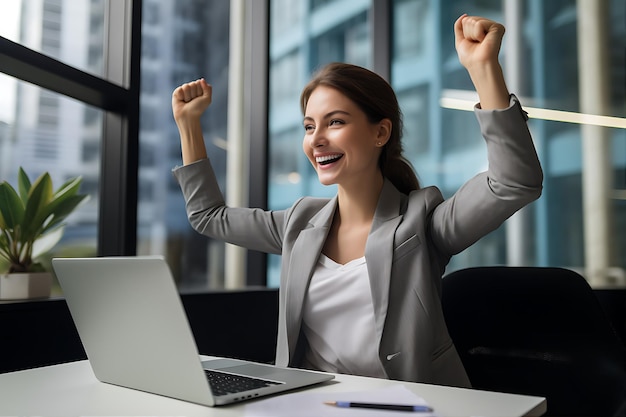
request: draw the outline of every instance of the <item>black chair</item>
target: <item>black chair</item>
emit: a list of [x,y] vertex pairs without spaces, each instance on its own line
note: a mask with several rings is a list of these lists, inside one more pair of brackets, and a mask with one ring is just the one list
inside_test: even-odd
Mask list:
[[573,271],[561,268],[535,267],[474,267],[453,272],[443,277],[442,288],[443,311],[450,333],[474,388],[547,397],[547,415],[590,416],[610,416],[625,415],[626,369],[626,356],[624,344],[615,331],[593,291],[584,278]]

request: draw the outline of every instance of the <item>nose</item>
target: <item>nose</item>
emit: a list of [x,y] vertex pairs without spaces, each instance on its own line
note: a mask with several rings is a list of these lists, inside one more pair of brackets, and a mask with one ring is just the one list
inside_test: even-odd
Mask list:
[[324,134],[322,129],[315,129],[313,132],[307,135],[308,143],[309,141],[309,146],[314,149],[314,148],[318,148],[325,145],[326,143],[326,138]]

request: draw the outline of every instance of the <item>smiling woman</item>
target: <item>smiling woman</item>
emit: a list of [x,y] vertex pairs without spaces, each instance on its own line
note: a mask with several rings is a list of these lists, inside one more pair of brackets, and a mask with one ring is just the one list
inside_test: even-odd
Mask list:
[[481,102],[474,107],[488,151],[488,170],[472,178],[447,200],[436,187],[420,188],[415,172],[402,156],[402,118],[395,92],[381,76],[363,67],[345,63],[331,63],[321,68],[304,88],[301,97],[304,131],[303,150],[323,185],[337,184],[337,193],[332,199],[302,197],[285,210],[268,210],[226,206],[204,144],[201,116],[211,104],[213,88],[203,79],[182,84],[172,93],[172,110],[179,130],[183,164],[173,170],[185,198],[188,218],[194,229],[203,235],[262,252],[280,254],[282,259],[276,364],[326,371],[466,387],[470,384],[447,330],[440,302],[440,282],[443,271],[453,255],[463,251],[541,194],[543,175],[519,100],[509,93],[497,58],[505,27],[485,18],[461,15],[452,26],[459,59],[474,82]]

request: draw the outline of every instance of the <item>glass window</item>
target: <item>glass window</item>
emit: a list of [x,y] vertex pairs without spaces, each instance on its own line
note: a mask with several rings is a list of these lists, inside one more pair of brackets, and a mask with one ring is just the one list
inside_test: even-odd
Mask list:
[[394,24],[392,26],[394,42],[393,47],[393,55],[396,60],[412,57],[425,56],[428,44],[427,40],[428,38],[427,33],[431,32],[434,22],[430,13],[430,0],[403,0],[396,2],[393,11],[393,20]]
[[[325,0],[308,3],[297,0],[270,0],[270,28],[269,109],[268,204],[270,209],[283,209],[289,206],[299,197],[306,195],[329,197],[335,194],[336,186],[327,187],[320,184],[312,167],[302,151],[303,130],[299,102],[300,92],[316,68],[333,61],[341,61],[369,67],[372,59],[369,15],[370,1],[360,1]],[[270,255],[268,259],[268,286],[278,286],[280,264],[278,256]]]
[[[66,219],[67,224],[63,238],[45,258],[43,262],[49,265],[50,259],[54,256],[68,257],[95,256],[97,251],[99,193],[98,188],[100,168],[99,149],[102,138],[102,128],[103,112],[80,102],[14,79],[0,72],[0,85],[6,86],[0,99],[0,179],[9,181],[16,188],[18,168],[23,167],[32,182],[44,171],[50,172],[55,189],[72,177],[83,176],[80,193],[90,194],[90,199]],[[56,284],[53,289],[53,295],[60,294],[60,288]]]
[[[472,109],[477,100],[471,80],[457,59],[453,38],[453,22],[462,13],[484,16],[505,23],[507,30],[500,58],[510,90],[518,95],[531,117],[529,123],[544,170],[544,191],[542,197],[515,215],[500,228],[452,259],[448,271],[471,266],[490,264],[557,266],[575,269],[584,274],[593,286],[626,285],[626,84],[626,65],[623,52],[626,47],[626,9],[622,1],[599,2],[592,6],[581,6],[574,0],[547,2],[504,2],[493,0],[459,1],[395,0],[393,4],[392,83],[397,92],[405,118],[405,148],[419,175],[423,185],[438,185],[448,197],[467,179],[486,168],[486,154]],[[590,32],[578,37],[578,21],[594,15],[587,7],[596,7],[601,4],[607,7],[591,27],[599,28],[599,40],[590,43]],[[605,116],[587,124],[581,113]]]
[[8,2],[3,2],[0,20],[0,36],[56,59],[69,65],[98,76],[103,75],[104,30],[104,11],[108,0],[13,0]]
[[203,77],[213,85],[213,102],[203,121],[204,133],[208,152],[223,191],[226,171],[226,152],[222,143],[227,139],[227,116],[229,3],[219,0],[143,0],[142,31],[143,35],[141,69],[140,149],[137,254],[163,254],[167,259],[181,290],[191,290],[223,287],[224,244],[207,238],[194,231],[188,223],[182,193],[172,177],[171,170],[182,163],[178,132],[171,111],[171,95],[173,90],[182,83]]

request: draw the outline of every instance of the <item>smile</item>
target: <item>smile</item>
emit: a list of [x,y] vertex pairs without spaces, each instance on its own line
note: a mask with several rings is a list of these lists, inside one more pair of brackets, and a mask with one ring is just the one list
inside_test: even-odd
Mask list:
[[343,154],[334,154],[336,155],[331,155],[319,156],[315,158],[316,162],[320,165],[326,165],[336,161],[343,157]]

